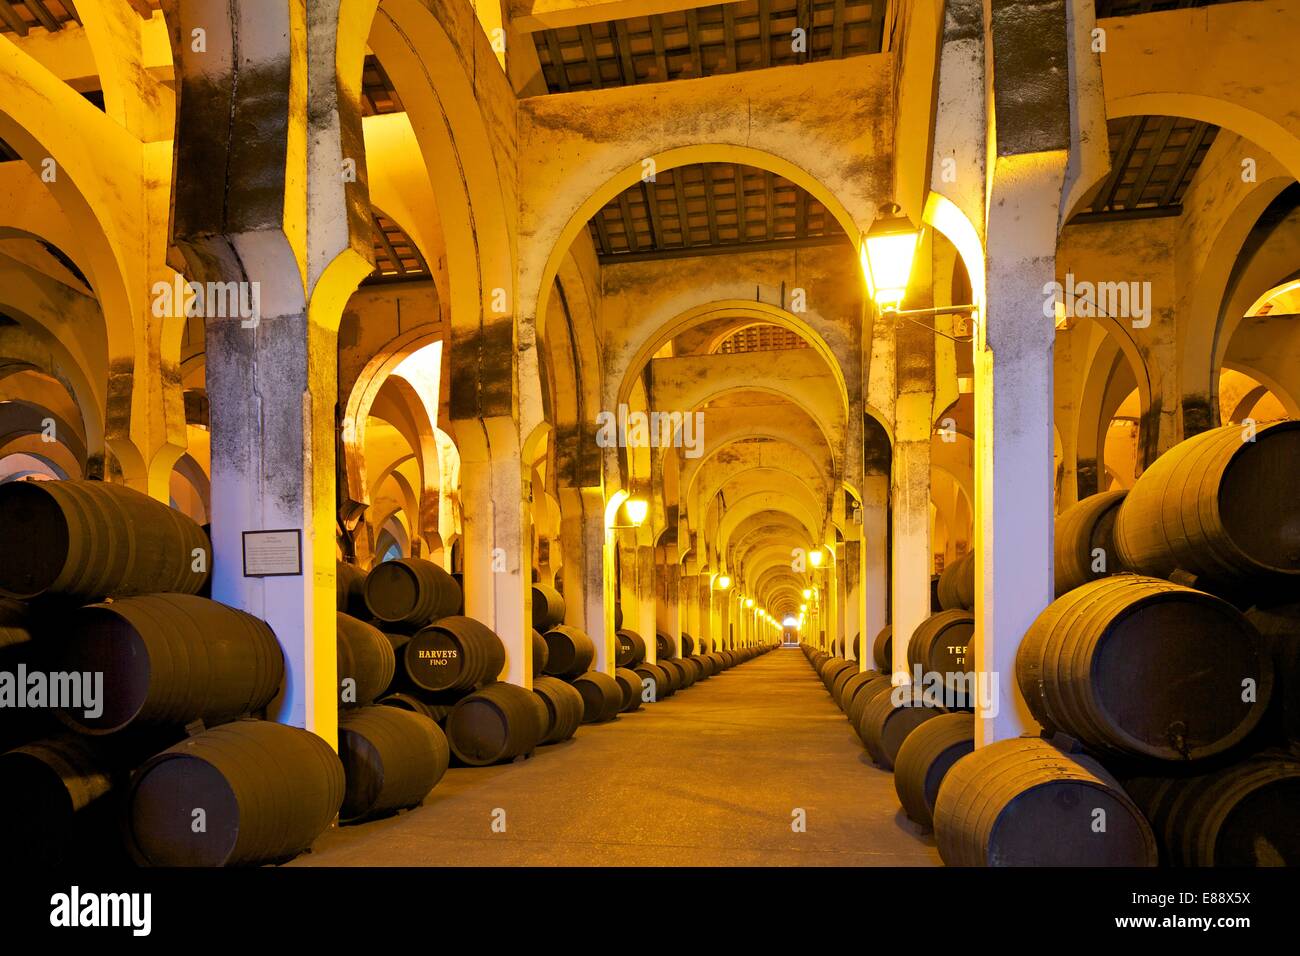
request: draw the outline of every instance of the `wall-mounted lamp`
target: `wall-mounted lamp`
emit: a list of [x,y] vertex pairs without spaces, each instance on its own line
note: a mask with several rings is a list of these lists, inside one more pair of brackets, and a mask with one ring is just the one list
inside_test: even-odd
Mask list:
[[905,298],[920,233],[895,204],[874,222],[869,231],[862,236],[859,254],[860,262],[870,295],[882,311],[897,310]]
[[753,598],[745,598],[745,604],[746,608],[751,608],[754,606],[755,602]]
[[648,514],[649,504],[645,499],[635,498],[629,498],[624,504],[625,511],[629,519],[634,527],[640,527],[644,522]]
[[806,588],[802,591],[802,595],[805,600],[811,599],[814,591],[810,588]]
[[809,561],[813,568],[820,568],[823,562],[825,555],[821,548],[817,548],[809,553]]
[[715,585],[716,589],[725,591],[731,587],[732,582],[731,577],[725,574],[720,574],[715,580]]

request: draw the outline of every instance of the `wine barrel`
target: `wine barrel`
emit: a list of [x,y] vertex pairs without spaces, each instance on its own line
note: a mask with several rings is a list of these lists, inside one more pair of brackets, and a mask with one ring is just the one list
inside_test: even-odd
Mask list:
[[624,691],[618,680],[600,671],[589,671],[573,679],[573,685],[583,697],[584,705],[583,723],[603,722],[615,718],[622,708],[624,703]]
[[861,633],[857,632],[852,641],[852,655],[854,660],[861,660]]
[[[670,679],[660,665],[643,662],[632,669],[642,681],[643,693],[643,700],[648,689],[649,702],[653,703],[671,696],[673,691],[670,685]],[[651,682],[650,686],[645,684],[647,680]]]
[[8,546],[0,549],[0,595],[22,600],[53,594],[80,603],[150,592],[198,593],[206,584],[212,560],[210,541],[200,526],[182,513],[125,486],[95,481],[18,482],[0,484],[0,528],[4,528]]
[[688,675],[684,668],[679,665],[676,659],[662,659],[657,662],[661,669],[665,672],[674,693],[689,688]]
[[[283,862],[305,850],[337,815],[345,793],[344,769],[337,755],[323,739],[308,731],[268,721],[241,720],[199,733],[154,756],[138,770],[131,787],[127,817],[128,840],[139,861],[157,866],[234,866]],[[202,809],[204,828],[197,832],[195,809]]]
[[657,660],[665,660],[677,656],[677,649],[673,640],[670,636],[662,633],[656,633],[656,654]]
[[622,629],[624,625],[624,616],[621,604],[616,604],[614,611],[615,622],[614,623],[616,631]]
[[1266,607],[1257,605],[1246,612],[1246,618],[1259,631],[1272,660],[1275,678],[1273,695],[1278,725],[1286,739],[1300,742],[1300,603]]
[[451,750],[462,763],[473,766],[483,766],[510,759],[531,752],[541,740],[545,728],[532,692],[512,684],[500,682],[491,684],[459,701],[447,717],[445,728]]
[[66,733],[25,744],[0,755],[0,833],[8,861],[47,865],[60,862],[79,835],[76,830],[77,818],[88,816],[88,808],[104,806],[113,787],[112,776],[104,761],[93,751],[88,738]]
[[970,610],[974,608],[975,599],[974,562],[974,552],[968,552],[943,569],[938,579],[937,594],[940,607],[944,610]]
[[1180,778],[1142,778],[1126,781],[1126,789],[1149,818],[1167,863],[1176,866],[1230,867],[1300,866],[1300,832],[1295,825],[1295,808],[1300,805],[1300,762],[1294,755],[1266,751],[1230,767],[1207,774]]
[[701,675],[700,679],[707,679],[713,676],[717,673],[717,666],[715,661],[710,656],[703,654],[695,654],[690,659],[701,669]]
[[564,622],[566,607],[564,598],[555,588],[542,584],[534,583],[532,587],[532,626],[543,633]]
[[560,742],[571,738],[583,720],[585,705],[581,693],[571,685],[555,677],[544,676],[534,679],[533,691],[542,701],[546,709],[547,718],[540,744],[547,744]]
[[681,674],[676,668],[669,667],[666,662],[660,662],[654,665],[644,663],[633,669],[644,678],[643,668],[653,666],[656,670],[656,693],[658,701],[674,696],[677,691],[681,689]]
[[830,689],[831,697],[838,705],[842,695],[844,687],[849,680],[860,673],[858,669],[856,661],[848,661],[849,666],[842,669],[833,677]]
[[847,713],[856,694],[868,683],[878,677],[882,676],[878,671],[872,670],[851,672],[847,680],[841,685],[839,697],[837,702],[843,712]]
[[463,599],[461,589],[449,573],[433,562],[417,558],[402,558],[382,562],[371,570],[365,581],[365,600],[374,618],[387,623],[422,627],[436,620],[456,615]]
[[624,667],[620,667],[615,670],[614,676],[619,684],[623,694],[623,699],[620,711],[625,713],[635,711],[641,708],[643,687],[641,677],[633,670]]
[[963,610],[945,610],[929,617],[918,626],[908,645],[908,661],[914,680],[918,666],[923,674],[942,675],[945,703],[956,708],[972,706],[974,693],[974,651],[973,644],[975,621],[973,613]]
[[680,654],[684,657],[688,657],[695,654],[695,642],[692,636],[683,631],[680,636]]
[[892,656],[892,625],[887,624],[878,633],[873,642],[873,657],[877,670],[883,673],[891,673],[893,669]]
[[571,625],[559,625],[543,634],[548,649],[546,671],[548,675],[563,677],[575,677],[587,671],[591,666],[595,657],[595,647],[590,637],[583,631]]
[[[1114,543],[1114,525],[1121,506],[1127,494],[1126,489],[1090,495],[1058,514],[1055,523],[1055,596],[1060,596],[1090,581],[1123,570]],[[1101,570],[1093,570],[1100,563]]]
[[1148,467],[1129,490],[1114,524],[1114,543],[1123,565],[1143,574],[1166,578],[1175,569],[1210,578],[1235,579],[1266,575],[1300,579],[1300,498],[1294,490],[1295,463],[1300,460],[1300,421],[1285,421],[1258,427],[1251,441],[1241,426],[1231,425],[1203,432],[1171,448]]
[[496,680],[505,666],[505,648],[499,637],[487,626],[469,617],[454,616],[443,618],[420,630],[404,645],[403,660],[407,674],[418,687],[432,691],[470,689]]
[[616,636],[616,665],[620,667],[633,668],[645,659],[646,647],[644,639],[634,631],[625,628],[617,631]]
[[62,707],[59,718],[83,734],[107,734],[133,723],[185,725],[201,719],[210,726],[264,709],[277,693],[285,673],[282,652],[271,629],[261,619],[211,600],[187,594],[139,595],[83,608],[72,614],[69,636],[52,649],[56,670],[103,675],[101,713],[87,717],[85,707]]
[[548,647],[541,633],[536,629],[532,629],[532,676],[537,677],[544,675],[548,660]]
[[419,805],[441,779],[448,768],[450,753],[445,734],[432,719],[412,711],[384,706],[369,706],[347,711],[339,719],[339,755],[345,771],[345,793],[339,813],[341,823],[359,822]]
[[340,705],[347,706],[370,704],[392,684],[396,665],[392,643],[381,631],[343,612],[337,612],[337,675],[340,691]]
[[967,712],[954,712],[937,715],[919,724],[903,741],[894,760],[894,783],[899,800],[907,816],[925,831],[932,831],[934,805],[942,780],[954,763],[974,749],[974,715]]
[[846,712],[851,726],[858,732],[865,707],[880,694],[888,694],[892,689],[892,681],[890,676],[886,674],[875,677],[863,684],[853,697]]
[[930,720],[947,712],[943,707],[931,704],[917,689],[902,688],[897,692],[879,693],[864,705],[857,728],[859,736],[873,761],[884,770],[893,770],[898,751],[906,738],[918,727]]
[[830,691],[837,676],[843,671],[851,672],[856,669],[854,663],[839,657],[831,657],[823,664],[820,671],[820,676],[825,687]]
[[365,601],[365,587],[366,573],[355,565],[340,561],[336,561],[337,610],[358,618],[367,618],[371,615]]
[[429,718],[441,726],[454,705],[444,704],[433,704],[423,700],[412,694],[398,692],[388,695],[376,701],[376,705],[392,707],[419,714]]
[[[1084,757],[1065,754],[1040,738],[1014,738],[987,744],[956,760],[939,786],[933,813],[935,837],[942,860],[949,866],[1156,866],[1157,846],[1148,822],[1122,789],[1100,766]],[[1096,828],[1099,819],[1106,821],[1104,829]]]
[[[1055,600],[1030,626],[1016,654],[1016,679],[1032,714],[1050,733],[1060,730],[1101,752],[1174,761],[1195,760],[1223,752],[1247,737],[1268,709],[1273,677],[1272,665],[1257,631],[1230,604],[1206,594],[1146,576],[1122,574],[1090,582]],[[1246,680],[1254,682],[1254,702],[1243,701]]]

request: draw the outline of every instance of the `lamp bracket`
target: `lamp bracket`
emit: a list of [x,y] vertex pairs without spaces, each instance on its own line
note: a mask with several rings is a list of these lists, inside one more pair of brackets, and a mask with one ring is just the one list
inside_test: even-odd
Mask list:
[[884,314],[894,316],[899,323],[906,321],[919,326],[955,342],[967,344],[973,341],[974,336],[967,336],[961,337],[948,334],[917,320],[918,317],[934,317],[939,315],[969,313],[973,321],[977,319],[978,307],[972,304],[963,304],[921,309],[904,310],[894,309],[886,309]]

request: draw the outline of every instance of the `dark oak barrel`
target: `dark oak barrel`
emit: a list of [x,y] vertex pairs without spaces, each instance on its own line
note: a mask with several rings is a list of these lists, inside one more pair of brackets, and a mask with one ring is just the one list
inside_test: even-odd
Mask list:
[[846,715],[855,731],[859,733],[862,716],[866,706],[879,695],[889,693],[893,687],[891,677],[887,674],[883,674],[874,677],[862,685],[855,694],[846,711]]
[[908,817],[927,831],[933,829],[933,808],[942,780],[954,763],[974,749],[974,715],[968,712],[953,712],[938,715],[918,725],[903,741],[894,759],[894,783],[901,804]]
[[28,599],[47,594],[83,602],[150,592],[198,593],[205,585],[212,562],[211,545],[203,529],[186,515],[124,485],[79,481],[12,482],[0,485],[0,528],[4,529],[7,546],[0,549],[0,596]]
[[[1127,494],[1126,489],[1090,495],[1060,513],[1055,519],[1054,546],[1055,596],[1060,596],[1088,582],[1123,570],[1114,542],[1114,525],[1121,506]],[[1092,570],[1099,559],[1104,561],[1103,570]],[[1099,549],[1102,555],[1094,556]]]
[[714,674],[719,674],[728,667],[725,657],[719,651],[711,651],[706,656],[712,660],[714,668]]
[[1156,842],[1146,819],[1114,779],[1092,760],[1076,755],[1067,755],[1040,738],[1027,737],[999,741],[977,748],[951,765],[940,786],[932,814],[935,837],[942,860],[950,866],[1155,866],[1158,856]]
[[397,625],[420,626],[457,614],[463,599],[461,588],[449,573],[433,562],[418,558],[402,558],[382,562],[371,570],[365,581],[365,600],[373,616],[380,621]]
[[883,769],[892,770],[899,749],[910,734],[926,722],[947,712],[943,707],[927,703],[920,693],[906,687],[894,692],[876,694],[863,706],[858,725],[858,734],[873,761]]
[[1134,571],[1164,578],[1176,569],[1210,578],[1231,579],[1270,574],[1300,580],[1300,498],[1295,489],[1296,462],[1300,460],[1300,421],[1285,421],[1258,427],[1253,441],[1243,441],[1244,428],[1234,424],[1206,431],[1174,446],[1154,461],[1134,483],[1121,507],[1114,528],[1114,543],[1124,565]]
[[[24,744],[0,755],[0,838],[8,863],[52,864],[60,861],[80,835],[75,828],[81,817],[90,816],[90,809],[105,808],[114,784],[113,776],[105,761],[93,750],[91,738],[65,733]],[[92,825],[106,825],[108,820],[87,821]]]
[[433,720],[441,726],[454,705],[448,704],[435,704],[427,702],[412,694],[397,692],[381,698],[375,702],[381,706],[391,707],[420,714]]
[[837,702],[841,709],[847,714],[855,696],[871,681],[876,678],[882,676],[878,671],[872,670],[851,673],[847,680],[842,684]]
[[548,649],[546,673],[551,676],[568,677],[575,677],[587,671],[591,666],[595,658],[595,647],[590,637],[583,631],[571,625],[559,625],[543,634]]
[[1257,605],[1246,612],[1246,618],[1258,630],[1271,657],[1275,676],[1273,695],[1277,726],[1286,740],[1300,742],[1300,603],[1267,607]]
[[852,650],[852,655],[855,660],[861,660],[861,633],[859,632],[855,634],[851,644]]
[[532,629],[532,675],[536,678],[545,674],[549,654],[546,642],[540,631]]
[[[325,741],[308,731],[268,721],[240,720],[192,736],[148,760],[133,778],[127,816],[128,841],[140,861],[157,866],[220,866],[255,865],[285,861],[304,851],[337,815],[345,793],[344,769],[338,757]],[[196,833],[196,808],[203,810],[204,829]]]
[[624,617],[621,605],[616,603],[614,611],[614,625],[616,631],[623,628],[624,624]]
[[851,678],[860,673],[858,669],[858,665],[856,661],[848,661],[849,666],[841,669],[833,678],[831,683],[830,692],[832,697],[838,705],[841,699],[844,686]]
[[543,633],[564,622],[566,607],[564,598],[555,588],[535,582],[532,586],[532,626]]
[[407,675],[416,686],[431,691],[471,689],[496,680],[505,666],[505,651],[503,643],[492,629],[469,617],[453,616],[443,618],[423,628],[410,638],[403,649],[403,662]]
[[1296,810],[1300,805],[1300,758],[1280,752],[1263,752],[1227,768],[1199,776],[1179,778],[1139,778],[1126,781],[1125,787],[1150,820],[1167,864],[1177,866],[1227,867],[1300,866],[1300,828],[1296,824]]
[[848,661],[840,657],[832,657],[822,665],[820,673],[823,683],[828,692],[832,691],[833,685],[836,678],[840,673],[846,671],[851,673],[857,669],[855,662]]
[[645,686],[644,681],[649,680],[653,683],[649,687],[650,693],[650,702],[657,702],[673,695],[672,681],[661,666],[643,662],[632,669],[643,680],[643,689]]
[[[1100,752],[1173,761],[1195,760],[1223,752],[1247,737],[1268,710],[1273,678],[1272,665],[1257,631],[1235,608],[1220,599],[1158,579],[1122,573],[1086,584],[1055,600],[1030,626],[1016,654],[1016,680],[1032,714],[1048,732],[1062,731]],[[1254,703],[1243,700],[1246,681],[1254,682]]]
[[718,672],[716,663],[712,658],[707,655],[701,654],[691,655],[690,659],[699,667],[701,674],[700,679],[707,679],[713,676]]
[[336,561],[336,572],[337,610],[358,618],[367,618],[371,615],[365,601],[365,588],[366,572],[354,565],[341,561]]
[[644,660],[646,655],[646,647],[644,639],[637,633],[623,627],[616,632],[616,666],[633,668]]
[[408,710],[385,706],[370,706],[347,711],[339,717],[339,755],[345,770],[345,793],[339,814],[341,823],[358,822],[419,805],[447,771],[450,755],[445,734],[431,718]]
[[533,692],[512,684],[500,682],[491,684],[459,701],[445,720],[445,731],[452,751],[461,762],[473,766],[482,766],[510,759],[531,752],[541,740],[545,728]]
[[668,676],[675,692],[688,689],[692,682],[690,672],[681,664],[679,659],[662,659],[658,663]]
[[945,610],[933,615],[918,625],[908,645],[908,661],[912,679],[915,680],[916,669],[920,666],[922,673],[942,675],[946,702],[955,707],[971,706],[973,699],[974,651],[973,644],[975,621],[973,613],[965,610]]
[[696,650],[694,638],[688,633],[682,632],[680,636],[680,652],[681,656],[686,657],[693,656]]
[[883,673],[893,672],[892,655],[892,625],[887,624],[878,633],[873,642],[873,657],[877,670]]
[[678,652],[673,639],[668,635],[661,633],[656,633],[656,660],[664,660],[675,657]]
[[975,599],[974,564],[974,552],[968,552],[944,568],[938,579],[937,594],[940,607],[945,610],[970,610],[974,608]]
[[276,696],[284,675],[284,659],[275,635],[263,620],[208,599],[186,594],[154,594],[136,596],[82,608],[72,615],[68,636],[52,650],[56,670],[103,674],[102,714],[87,718],[84,708],[65,708],[58,711],[62,720],[83,733],[107,734],[134,723],[184,725],[200,719],[210,726],[262,710]]
[[340,690],[340,705],[349,706],[370,704],[392,684],[396,665],[394,650],[391,641],[378,629],[343,612],[337,612],[337,678]]
[[622,685],[613,677],[600,671],[589,671],[573,679],[573,685],[583,697],[584,705],[583,723],[603,722],[615,718],[622,708],[624,703],[624,691]]
[[640,709],[642,702],[642,679],[635,671],[624,667],[617,667],[614,676],[623,693],[621,712],[630,712]]
[[697,661],[690,657],[681,657],[673,659],[673,663],[681,668],[684,673],[687,687],[693,686],[697,682],[704,676],[703,671]]
[[533,691],[543,702],[546,708],[547,719],[540,744],[557,743],[572,737],[582,722],[585,706],[581,693],[571,685],[555,677],[544,676],[534,679]]

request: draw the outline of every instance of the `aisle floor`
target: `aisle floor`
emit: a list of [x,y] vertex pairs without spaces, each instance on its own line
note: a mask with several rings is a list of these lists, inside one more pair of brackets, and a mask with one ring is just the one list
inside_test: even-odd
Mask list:
[[[330,830],[291,865],[343,866],[544,865],[702,866],[835,865],[858,866],[939,865],[932,837],[921,835],[900,810],[891,775],[873,766],[849,725],[799,650],[781,649],[744,663],[659,703],[600,725],[584,725],[570,742],[538,748],[532,758],[491,768],[452,768],[421,807],[383,820]],[[795,809],[804,810],[806,832],[792,830]],[[504,818],[505,832],[494,832],[493,821]]]

